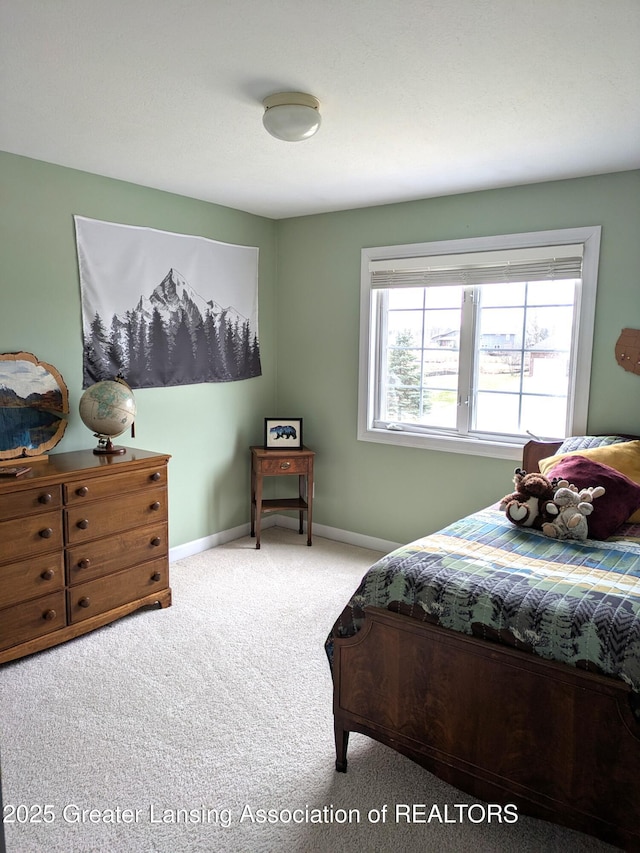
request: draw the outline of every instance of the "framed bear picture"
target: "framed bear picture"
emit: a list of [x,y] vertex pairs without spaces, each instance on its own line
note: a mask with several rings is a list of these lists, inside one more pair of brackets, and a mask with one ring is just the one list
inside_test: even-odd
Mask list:
[[264,427],[264,449],[302,449],[303,445],[302,438],[303,420],[300,418],[265,418]]

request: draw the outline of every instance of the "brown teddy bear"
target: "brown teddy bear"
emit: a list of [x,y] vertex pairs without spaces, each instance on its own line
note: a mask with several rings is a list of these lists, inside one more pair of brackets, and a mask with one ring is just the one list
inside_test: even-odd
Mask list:
[[500,509],[505,512],[508,519],[517,526],[530,527],[537,529],[542,529],[542,525],[553,520],[559,511],[553,500],[556,489],[563,484],[568,486],[567,481],[550,480],[545,476],[536,472],[528,473],[521,468],[516,468],[514,474],[514,483],[516,491],[504,497],[500,503]]

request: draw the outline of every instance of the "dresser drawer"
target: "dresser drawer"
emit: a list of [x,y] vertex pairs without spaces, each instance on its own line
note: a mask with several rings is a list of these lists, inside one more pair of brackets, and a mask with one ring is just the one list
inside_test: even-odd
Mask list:
[[67,550],[67,575],[69,585],[85,582],[139,563],[161,557],[166,557],[168,553],[168,524],[157,524],[117,533],[104,538],[73,546]]
[[166,589],[168,585],[168,561],[164,559],[149,562],[120,572],[75,586],[68,591],[69,605],[69,618],[71,623],[77,623],[128,603]]
[[156,521],[161,522],[166,520],[167,510],[167,490],[163,486],[138,492],[126,493],[122,495],[88,503],[81,506],[75,506],[65,510],[65,522],[67,534],[67,542],[72,545],[115,533]]
[[47,512],[22,518],[0,522],[0,563],[7,563],[24,558],[37,556],[44,553],[61,550],[63,546],[62,527],[62,517],[60,512]]
[[46,596],[16,605],[0,611],[0,649],[5,649],[23,642],[36,638],[64,627],[66,623],[65,600],[65,593],[61,591]]
[[260,471],[266,475],[293,474],[305,474],[309,471],[310,459],[308,456],[297,456],[293,454],[290,456],[279,456],[272,458],[261,458],[258,463]]
[[24,561],[13,563],[0,567],[0,608],[15,604],[33,598],[62,589],[64,585],[64,568],[61,554],[53,553],[32,558]]
[[26,514],[37,513],[61,507],[61,490],[58,484],[48,487],[40,487],[22,491],[16,491],[10,494],[0,494],[0,521],[7,519],[24,516]]
[[167,470],[165,465],[146,469],[118,474],[111,474],[107,477],[89,478],[89,477],[71,481],[64,484],[64,499],[67,506],[84,503],[90,500],[108,497],[142,489],[155,485],[166,486],[167,482]]

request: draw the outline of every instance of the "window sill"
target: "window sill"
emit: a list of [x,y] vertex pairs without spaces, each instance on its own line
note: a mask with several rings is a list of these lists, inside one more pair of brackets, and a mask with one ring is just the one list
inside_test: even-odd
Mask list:
[[406,430],[399,431],[374,428],[368,428],[358,431],[358,440],[445,452],[481,456],[487,456],[493,458],[521,461],[523,447],[528,439],[515,443],[482,440],[474,438],[464,438],[457,436],[436,436],[410,432]]

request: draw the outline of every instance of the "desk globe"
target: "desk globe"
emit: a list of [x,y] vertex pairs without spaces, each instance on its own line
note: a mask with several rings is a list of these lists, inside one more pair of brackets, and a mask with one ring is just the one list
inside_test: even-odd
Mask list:
[[127,452],[124,447],[113,446],[111,439],[123,433],[127,428],[131,427],[133,437],[133,425],[136,414],[136,403],[130,387],[121,379],[100,381],[86,390],[80,399],[79,408],[80,417],[85,425],[93,431],[98,440],[98,446],[92,451],[96,454],[121,454]]

